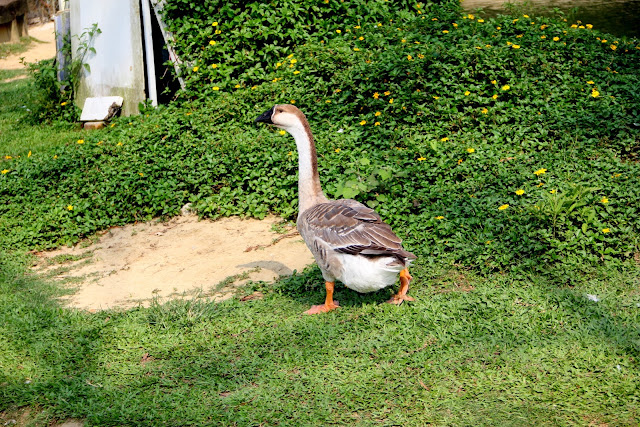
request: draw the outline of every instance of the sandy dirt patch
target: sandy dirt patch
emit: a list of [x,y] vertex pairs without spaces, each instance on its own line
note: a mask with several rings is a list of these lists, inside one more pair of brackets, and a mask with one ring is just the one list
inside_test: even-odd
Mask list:
[[99,237],[96,242],[39,253],[35,271],[55,279],[76,291],[64,299],[68,306],[92,311],[117,307],[130,308],[140,304],[147,306],[155,297],[164,300],[168,298],[190,296],[206,297],[216,301],[232,298],[238,286],[249,280],[272,281],[278,277],[292,274],[293,270],[300,271],[313,262],[313,258],[294,226],[276,217],[269,217],[265,220],[226,218],[217,221],[199,220],[195,216],[189,215],[175,218],[166,223],[154,222],[112,228]]
[[33,41],[27,51],[17,54],[8,56],[0,60],[0,69],[10,70],[23,69],[25,68],[20,61],[20,58],[24,57],[26,62],[30,63],[52,58],[56,55],[54,22],[49,22],[42,25],[29,27],[28,31],[30,36],[37,40]]

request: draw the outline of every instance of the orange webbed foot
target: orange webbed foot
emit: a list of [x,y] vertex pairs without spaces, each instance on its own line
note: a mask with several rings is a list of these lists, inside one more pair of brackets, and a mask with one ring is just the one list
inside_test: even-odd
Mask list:
[[321,313],[325,313],[333,310],[339,308],[339,302],[335,300],[333,300],[333,302],[329,304],[314,305],[308,310],[304,312],[304,314],[309,315],[317,314]]
[[407,268],[406,268],[400,272],[400,281],[401,285],[399,290],[397,294],[393,295],[391,299],[387,302],[391,304],[398,305],[402,304],[405,301],[414,301],[415,299],[407,295],[408,290],[410,281],[413,279],[409,272]]

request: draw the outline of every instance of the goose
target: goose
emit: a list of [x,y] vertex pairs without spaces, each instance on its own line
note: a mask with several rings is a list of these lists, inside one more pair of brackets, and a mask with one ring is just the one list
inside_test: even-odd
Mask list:
[[374,210],[355,200],[347,199],[330,200],[323,193],[319,179],[316,148],[309,124],[304,114],[295,106],[287,104],[278,104],[255,119],[255,123],[265,123],[286,131],[294,138],[298,153],[299,170],[298,185],[299,212],[297,218],[297,229],[317,262],[325,282],[326,296],[324,304],[312,306],[305,314],[316,314],[331,311],[339,307],[339,302],[333,299],[335,283],[337,279],[347,287],[360,293],[369,293],[394,285],[399,275],[401,284],[398,292],[387,302],[398,305],[414,299],[406,294],[412,277],[409,273],[408,266],[417,257],[402,247],[401,240]]

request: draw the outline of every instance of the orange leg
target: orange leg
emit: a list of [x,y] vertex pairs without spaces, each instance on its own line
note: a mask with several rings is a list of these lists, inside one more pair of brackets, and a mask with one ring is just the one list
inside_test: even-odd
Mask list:
[[406,268],[400,272],[400,288],[397,294],[393,295],[391,299],[387,302],[392,304],[399,305],[406,301],[414,301],[414,298],[406,295],[408,291],[410,282],[412,278],[407,268]]
[[328,312],[335,309],[339,307],[338,301],[333,300],[333,294],[334,290],[335,282],[329,282],[325,282],[326,292],[326,296],[325,303],[321,305],[316,305],[312,306],[309,310],[305,311],[304,314],[316,314],[324,312]]

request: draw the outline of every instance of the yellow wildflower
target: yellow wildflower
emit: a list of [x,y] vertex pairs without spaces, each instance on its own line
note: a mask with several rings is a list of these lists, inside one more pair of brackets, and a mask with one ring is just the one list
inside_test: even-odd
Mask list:
[[290,60],[290,64],[295,64],[297,63],[297,59],[294,58]]
[[595,88],[593,89],[592,90],[591,96],[595,98],[599,97],[600,93]]
[[466,152],[467,151],[469,153],[474,153],[475,151],[475,149],[473,148],[467,148]]
[[510,86],[509,85],[505,85],[500,88],[504,91],[506,91],[510,89]]
[[83,139],[79,139],[78,141],[77,139],[77,144],[83,144],[84,142],[84,140]]
[[360,125],[364,126],[367,122],[366,120],[363,120],[359,122],[360,124]]
[[382,112],[379,111],[375,112],[374,116],[378,117],[379,115],[380,117],[381,113]]
[[449,31],[447,30],[443,30],[442,33],[445,34],[449,33]]
[[586,24],[586,28],[588,29],[592,29],[593,27],[593,25],[591,24]]
[[286,135],[286,131],[282,130],[281,129],[278,133],[282,136]]
[[218,65],[216,64],[212,64],[211,68],[212,67],[214,69],[218,68]]
[[384,94],[386,96],[390,95],[391,92],[389,91],[385,91]]
[[212,40],[210,40],[209,44],[213,46],[214,45],[216,44],[216,41]]
[[535,171],[534,174],[538,176],[545,174],[547,171],[547,169],[542,168],[540,169]]
[[553,38],[553,41],[559,41],[559,36],[558,38],[557,36]]
[[391,104],[395,101],[394,100],[392,97],[389,101],[390,105]]
[[603,197],[600,201],[600,203],[605,204],[607,204],[609,202],[607,197]]
[[492,99],[496,100],[498,97],[497,93],[496,95],[495,93],[492,97]]
[[546,39],[546,35],[542,35],[541,38],[542,39]]
[[66,208],[67,210],[71,211],[75,208],[71,205],[68,205]]
[[602,233],[606,233],[605,234],[610,232],[611,230],[608,228],[604,228],[603,230],[602,228]]
[[613,50],[616,50],[617,48],[617,46],[613,44],[611,46],[610,44],[610,48]]
[[214,86],[212,89],[215,91],[219,91],[220,88],[218,86]]
[[342,31],[339,29],[338,30],[337,28],[336,33],[341,34]]
[[341,149],[339,148],[337,148],[333,151],[335,151],[335,153],[340,153]]
[[551,194],[555,194],[557,191],[558,190],[554,189],[549,191]]
[[445,142],[449,140],[449,139],[448,137],[444,137],[440,139],[442,140],[440,141]]
[[518,49],[521,47],[518,45],[514,45],[516,44],[512,45],[512,48],[514,49]]
[[28,158],[32,156],[32,151],[29,151],[27,156]]
[[421,156],[422,157],[420,157],[416,160],[421,161],[427,160],[426,159],[426,158]]
[[63,102],[59,105],[64,106],[68,104],[69,103],[65,101],[66,102]]
[[380,122],[376,122],[375,121],[374,126],[380,126]]
[[483,23],[486,22],[482,19],[478,19],[477,22],[479,23]]
[[487,108],[483,108],[481,111],[482,114],[488,114],[488,110]]
[[464,95],[466,96],[470,95],[470,91],[466,90],[468,91],[465,91]]
[[509,204],[504,204],[502,205],[497,209],[502,210],[506,210],[509,206]]
[[595,82],[590,80],[591,81],[587,81],[587,84],[591,85],[595,84]]
[[376,92],[373,94],[373,98],[375,99],[378,99],[379,98],[379,94],[380,93]]
[[5,174],[9,173],[11,171],[7,169],[3,169],[5,170],[0,171],[0,173]]
[[200,69],[198,68],[200,67],[196,66],[192,68],[193,72],[196,72]]
[[218,26],[218,22],[213,22],[212,25],[214,27]]
[[413,59],[411,55],[407,55],[407,60],[411,61]]
[[435,218],[436,220],[440,220],[444,219],[444,216],[436,216]]
[[526,192],[522,189],[519,189],[515,191],[515,194],[518,195],[522,195]]

